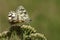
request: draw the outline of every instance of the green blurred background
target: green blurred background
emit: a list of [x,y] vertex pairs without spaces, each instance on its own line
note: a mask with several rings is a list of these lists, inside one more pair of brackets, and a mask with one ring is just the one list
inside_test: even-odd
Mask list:
[[9,11],[11,10],[15,10],[18,6],[23,5],[26,9],[28,11],[29,15],[30,16],[32,20],[31,25],[32,26],[36,29],[37,29],[38,32],[43,33],[44,33],[48,40],[60,40],[60,0],[0,0],[0,32],[7,30],[8,30],[8,29],[10,26],[8,22],[8,17],[7,19],[8,15],[7,17]]

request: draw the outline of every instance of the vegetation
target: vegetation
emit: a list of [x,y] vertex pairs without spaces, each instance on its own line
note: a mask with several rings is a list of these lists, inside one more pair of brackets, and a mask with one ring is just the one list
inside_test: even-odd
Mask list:
[[[44,34],[39,33],[38,34],[34,28],[28,25],[24,25],[20,26],[19,25],[15,25],[13,26],[8,30],[10,31],[5,31],[1,33],[0,34],[0,39],[5,40],[47,40],[45,36],[44,35]],[[18,36],[19,39],[17,39]]]
[[[37,33],[37,32],[34,28],[29,25],[29,24],[31,20],[28,15],[26,10],[23,6],[19,6],[16,11],[13,11],[9,12],[8,17],[9,22],[11,25],[11,26],[8,31],[3,31],[5,32],[0,33],[0,39],[5,40],[6,39],[7,40],[47,40],[47,38],[43,35],[45,34]],[[20,24],[19,25],[19,23],[20,23]],[[19,39],[17,39],[17,38],[18,38]]]

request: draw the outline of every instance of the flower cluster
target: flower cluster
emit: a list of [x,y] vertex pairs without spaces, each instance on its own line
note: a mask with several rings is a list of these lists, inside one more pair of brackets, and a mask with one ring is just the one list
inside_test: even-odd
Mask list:
[[32,30],[32,32],[36,32],[36,30],[32,27],[29,25],[22,25],[21,28],[23,28],[27,30]]

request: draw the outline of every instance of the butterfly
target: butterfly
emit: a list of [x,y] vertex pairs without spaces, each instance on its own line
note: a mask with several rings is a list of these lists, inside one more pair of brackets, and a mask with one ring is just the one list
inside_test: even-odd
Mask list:
[[27,11],[26,10],[23,6],[19,6],[15,11],[10,11],[8,15],[8,19],[11,24],[12,22],[15,23],[21,23],[26,22],[24,23],[29,23],[31,20],[29,16]]

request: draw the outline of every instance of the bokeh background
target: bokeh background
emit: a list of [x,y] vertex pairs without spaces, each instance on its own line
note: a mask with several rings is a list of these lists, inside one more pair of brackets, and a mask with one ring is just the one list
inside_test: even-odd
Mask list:
[[48,40],[60,40],[60,0],[0,0],[0,32],[7,30],[8,30],[8,29],[10,26],[8,22],[8,17],[7,19],[8,15],[7,17],[9,11],[11,10],[15,10],[18,6],[23,5],[26,9],[28,11],[29,15],[32,20],[31,25],[33,27],[38,31],[36,32],[44,33]]

